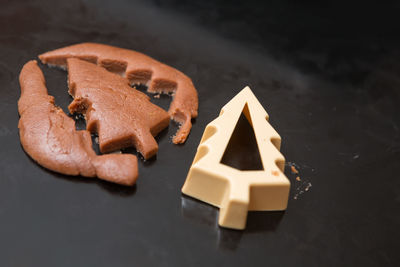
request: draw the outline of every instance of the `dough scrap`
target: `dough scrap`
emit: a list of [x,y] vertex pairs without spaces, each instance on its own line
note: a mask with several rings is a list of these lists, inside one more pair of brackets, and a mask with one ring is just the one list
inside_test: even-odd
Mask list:
[[148,85],[148,92],[155,93],[173,93],[174,95],[168,112],[172,119],[181,124],[180,128],[173,138],[174,144],[180,144],[185,142],[190,132],[191,126],[191,118],[196,118],[198,114],[198,97],[197,92],[190,78],[181,72],[150,57],[136,51],[95,43],[81,43],[54,50],[43,54],[39,56],[42,63],[67,68],[67,58],[79,58],[94,63],[105,68],[110,71],[124,74],[131,84],[144,84]]
[[21,71],[19,79],[21,88],[21,96],[18,102],[18,109],[20,116],[18,127],[19,128],[21,144],[26,152],[37,162],[44,167],[53,171],[69,175],[80,175],[88,177],[97,177],[103,180],[128,186],[134,185],[138,176],[138,169],[136,156],[129,154],[120,154],[96,155],[92,148],[92,143],[90,133],[85,130],[76,131],[74,120],[67,116],[59,107],[55,106],[54,97],[48,95],[44,77],[42,72],[38,66],[36,61],[32,60],[25,64]]

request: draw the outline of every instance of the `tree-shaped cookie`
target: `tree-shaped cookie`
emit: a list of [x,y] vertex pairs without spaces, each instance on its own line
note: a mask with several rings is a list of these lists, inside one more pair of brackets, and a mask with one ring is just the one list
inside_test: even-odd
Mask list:
[[68,106],[71,113],[80,113],[84,114],[87,122],[87,130],[98,133],[100,150],[103,153],[133,146],[147,159],[156,154],[158,146],[153,136],[154,136],[169,125],[169,116],[167,112],[161,108],[151,103],[148,96],[141,92],[131,87],[127,79],[117,74],[112,73],[101,67],[91,63],[74,58],[67,58],[69,92],[74,98],[73,102]]

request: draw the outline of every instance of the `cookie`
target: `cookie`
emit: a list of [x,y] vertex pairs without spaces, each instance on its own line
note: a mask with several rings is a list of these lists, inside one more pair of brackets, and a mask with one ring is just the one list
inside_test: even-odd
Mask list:
[[21,71],[19,79],[21,88],[21,96],[18,102],[18,109],[20,116],[19,125],[18,123],[21,143],[24,149],[29,155],[33,159],[42,166],[53,171],[69,175],[80,175],[88,177],[97,177],[103,180],[129,186],[134,185],[138,175],[137,159],[134,155],[128,154],[120,154],[98,155],[93,151],[90,133],[86,130],[76,131],[74,120],[69,117],[58,107],[54,103],[54,97],[48,95],[43,74],[35,61],[30,61],[24,65]]
[[136,51],[95,43],[82,43],[54,50],[43,54],[39,56],[42,63],[66,68],[67,64],[67,58],[79,58],[96,64],[103,67],[112,72],[121,73],[128,79],[131,84],[146,84],[150,93],[173,93],[174,95],[169,110],[171,118],[181,124],[180,128],[173,139],[174,144],[184,143],[188,136],[192,125],[191,118],[197,117],[198,103],[198,99],[197,92],[190,78],[181,72],[154,59]]
[[151,103],[148,96],[141,92],[131,87],[127,79],[94,64],[75,58],[67,58],[69,93],[75,98],[69,106],[70,113],[81,113],[85,115],[87,126],[87,130],[98,133],[100,152],[105,153],[128,147],[133,146],[147,159],[155,155],[158,149],[158,145],[153,136],[154,136],[169,125],[169,116],[167,112],[161,108]]

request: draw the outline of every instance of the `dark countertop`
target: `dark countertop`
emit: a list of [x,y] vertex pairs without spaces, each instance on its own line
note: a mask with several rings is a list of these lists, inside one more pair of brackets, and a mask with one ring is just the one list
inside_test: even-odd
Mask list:
[[[289,1],[274,1],[269,3],[228,1],[123,1],[5,1],[0,11],[0,137],[0,266],[292,266],[399,266],[400,186],[399,172],[400,154],[400,24],[398,17],[400,6],[394,2],[385,6],[377,3],[349,4],[324,4],[312,1],[300,4]],[[160,149],[156,159],[139,163],[140,176],[136,188],[126,188],[100,181],[56,174],[37,165],[25,154],[19,143],[17,103],[19,96],[18,74],[23,64],[43,52],[75,43],[87,41],[104,43],[138,50],[179,69],[192,78],[199,92],[199,117],[195,120],[192,132],[185,146],[172,145],[170,137],[177,130],[174,123],[158,137]],[[288,163],[296,165],[300,172],[301,181],[297,181],[287,165],[286,173],[292,184],[287,212],[250,212],[245,232],[222,229],[217,226],[218,209],[181,195],[180,191],[206,124],[217,116],[221,107],[246,85],[250,86],[270,116],[270,122],[282,137],[282,151]],[[64,111],[71,100],[67,93],[66,72],[41,65],[50,91]],[[169,98],[163,97],[154,101],[167,109]]]

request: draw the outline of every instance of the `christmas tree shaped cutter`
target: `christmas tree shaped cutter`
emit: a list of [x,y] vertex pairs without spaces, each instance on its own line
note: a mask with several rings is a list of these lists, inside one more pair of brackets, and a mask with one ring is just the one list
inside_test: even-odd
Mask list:
[[[284,174],[284,166],[285,160],[280,151],[281,138],[268,122],[269,116],[248,86],[241,91],[221,109],[220,115],[206,126],[196,154],[182,190],[184,194],[220,208],[219,221],[219,226],[236,229],[245,229],[248,211],[263,211],[286,210],[290,187],[290,182]],[[263,168],[262,170],[240,170],[222,163],[220,163],[238,121],[243,112],[254,131],[255,136]]]

